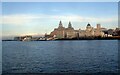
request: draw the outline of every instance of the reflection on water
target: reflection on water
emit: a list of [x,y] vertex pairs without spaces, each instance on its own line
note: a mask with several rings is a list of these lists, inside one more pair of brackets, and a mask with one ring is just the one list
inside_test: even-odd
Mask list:
[[82,41],[33,41],[29,42],[11,41],[4,41],[3,44],[3,73],[94,73],[98,72],[109,73],[117,73],[118,69],[118,41],[116,40],[86,40]]

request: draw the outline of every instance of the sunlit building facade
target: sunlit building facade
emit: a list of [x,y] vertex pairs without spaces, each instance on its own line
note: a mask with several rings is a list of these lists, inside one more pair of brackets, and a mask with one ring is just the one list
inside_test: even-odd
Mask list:
[[85,30],[80,30],[82,29],[76,30],[72,27],[72,26],[71,22],[68,23],[68,27],[67,28],[63,27],[62,23],[60,20],[58,28],[55,28],[54,31],[53,30],[50,34],[51,37],[62,38],[75,38],[88,37],[99,37],[97,36],[103,37],[104,35],[104,33],[102,31],[101,25],[99,24],[98,23],[96,28],[94,28],[88,23]]

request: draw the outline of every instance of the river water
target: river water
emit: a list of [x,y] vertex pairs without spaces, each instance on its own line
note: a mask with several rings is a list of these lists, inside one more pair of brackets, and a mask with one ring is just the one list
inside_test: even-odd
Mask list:
[[2,59],[3,57],[2,64],[2,72],[5,73],[95,73],[99,72],[104,73],[117,73],[118,71],[118,40],[82,40],[80,41],[31,41],[27,42],[15,41],[3,41],[2,46]]

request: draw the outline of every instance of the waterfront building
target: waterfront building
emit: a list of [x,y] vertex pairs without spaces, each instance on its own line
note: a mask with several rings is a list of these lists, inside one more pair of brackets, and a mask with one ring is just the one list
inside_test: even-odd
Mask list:
[[31,41],[32,40],[32,36],[28,35],[24,36],[16,37],[14,37],[14,40],[19,41]]
[[100,24],[95,25],[98,27],[94,28],[94,36],[97,37],[103,37],[104,36],[104,32],[102,31],[103,27],[102,29]]
[[62,22],[60,20],[58,28],[55,28],[54,31],[53,30],[50,34],[50,36],[54,37],[54,36],[58,38],[74,38],[75,36],[75,31],[73,27],[72,26],[71,22],[69,22],[68,27],[68,28],[63,27]]
[[14,37],[14,40],[17,41],[21,41],[21,37]]
[[66,27],[63,27],[61,20],[57,29],[56,27],[53,32],[51,32],[50,36],[53,36],[51,37],[56,36],[58,38],[64,38],[65,28]]
[[108,29],[107,32],[108,30],[108,35],[112,35],[114,31],[114,29]]
[[112,35],[115,36],[120,36],[120,28],[116,28],[113,33]]
[[94,28],[88,23],[86,27],[85,34],[86,37],[93,37],[94,35]]
[[55,37],[59,39],[64,38],[71,38],[69,39],[73,38],[77,38],[88,37],[100,37],[98,36],[103,37],[104,36],[104,32],[102,32],[102,29],[100,24],[97,24],[97,26],[98,27],[94,28],[88,23],[85,30],[80,30],[82,29],[77,30],[73,30],[75,29],[73,28],[71,22],[68,23],[68,27],[67,28],[63,27],[62,21],[60,21],[59,24],[58,28],[55,28],[54,31],[53,30],[50,34],[51,37]]
[[69,22],[68,27],[69,28],[65,28],[65,35],[64,33],[65,36],[63,37],[68,38],[72,38],[76,37],[75,33],[76,35],[74,28],[72,26],[71,22]]

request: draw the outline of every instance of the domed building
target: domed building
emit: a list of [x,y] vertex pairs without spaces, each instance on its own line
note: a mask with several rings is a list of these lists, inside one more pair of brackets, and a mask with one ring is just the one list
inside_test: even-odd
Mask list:
[[104,34],[101,29],[101,28],[100,24],[97,24],[97,28],[94,28],[88,23],[85,30],[80,30],[82,29],[77,30],[73,30],[75,29],[73,28],[71,22],[68,23],[68,27],[67,28],[63,27],[62,21],[60,21],[59,24],[58,28],[55,28],[54,31],[53,30],[50,34],[51,37],[54,37],[59,39],[64,38],[69,38],[67,39],[72,38],[76,38],[89,37],[97,37],[95,36],[99,37],[97,36],[103,36]]
[[86,31],[85,35],[86,37],[90,37],[94,36],[94,28],[88,23],[86,27]]

